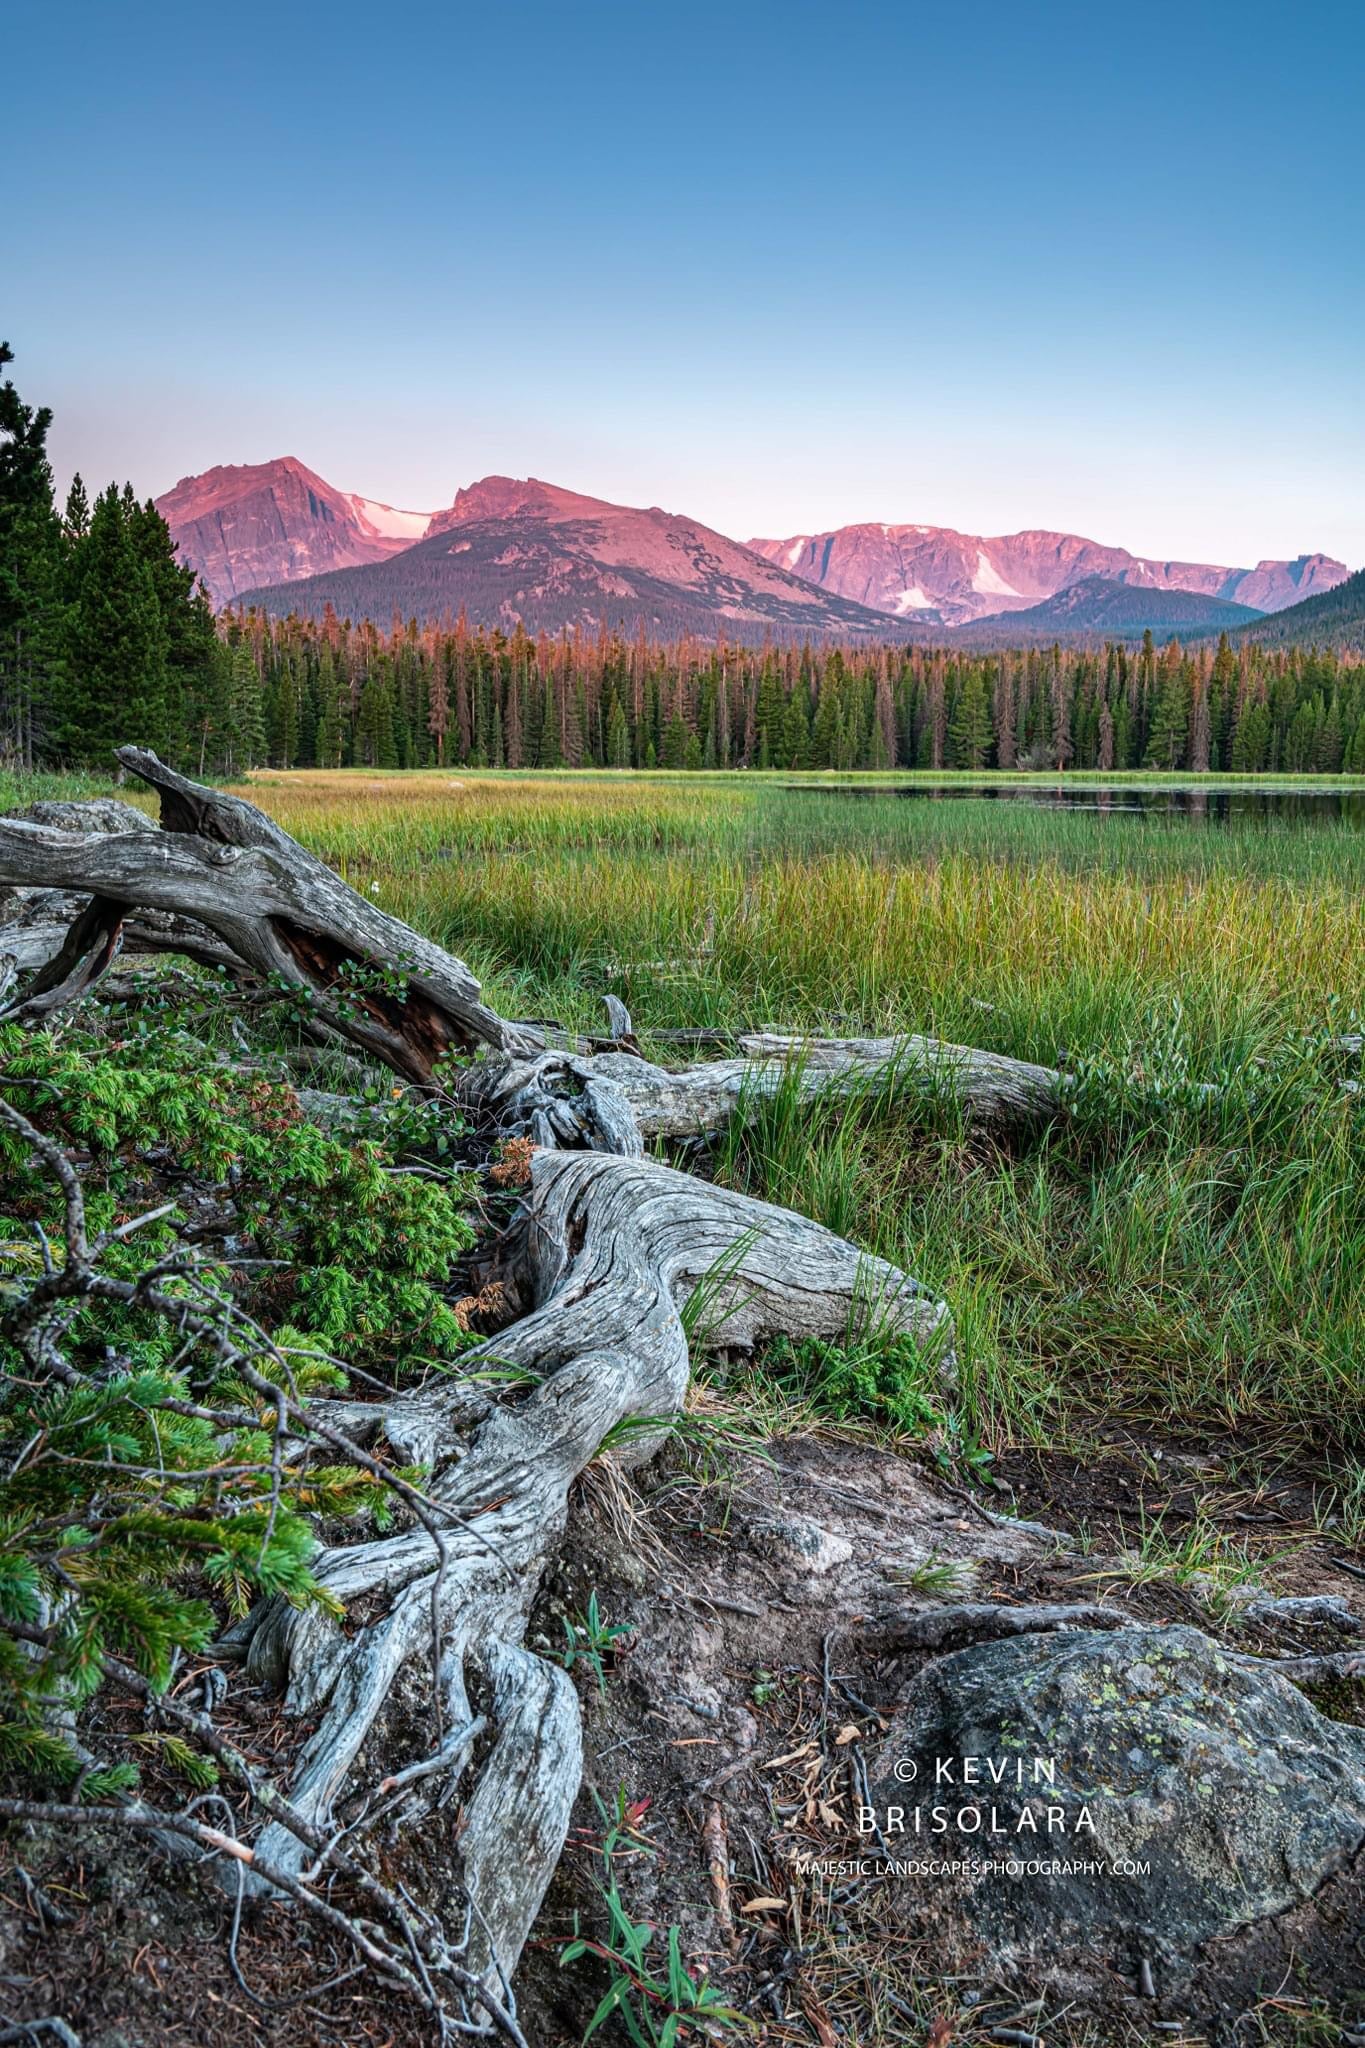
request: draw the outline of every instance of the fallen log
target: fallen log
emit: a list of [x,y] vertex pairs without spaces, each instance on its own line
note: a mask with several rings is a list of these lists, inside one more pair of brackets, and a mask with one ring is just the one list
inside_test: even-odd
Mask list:
[[1063,1077],[1057,1070],[915,1034],[883,1039],[822,1039],[772,1033],[740,1034],[741,1057],[671,1071],[625,1051],[580,1054],[558,1049],[484,1066],[471,1078],[471,1090],[507,1126],[546,1144],[575,1142],[605,1149],[642,1149],[646,1140],[715,1137],[735,1116],[763,1098],[793,1086],[804,1099],[819,1096],[909,1096],[957,1103],[982,1124],[1034,1126],[1060,1114],[1066,1101]]
[[[162,831],[80,835],[24,820],[0,819],[0,884],[79,892],[124,907],[163,912],[208,928],[235,957],[257,972],[310,991],[318,1017],[411,1080],[428,1081],[445,1054],[482,1044],[504,1051],[528,1050],[535,1042],[481,1003],[479,984],[465,964],[362,897],[250,803],[187,780],[144,749],[120,748],[121,762],[161,793]],[[101,929],[80,961],[66,963],[64,972],[88,988],[108,964],[107,938]]]

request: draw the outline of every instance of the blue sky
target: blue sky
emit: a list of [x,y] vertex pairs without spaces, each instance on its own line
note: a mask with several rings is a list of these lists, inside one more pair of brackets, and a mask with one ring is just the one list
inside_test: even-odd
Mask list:
[[55,466],[156,491],[210,464],[295,453],[335,483],[408,507],[434,509],[482,473],[534,474],[612,498],[685,510],[743,539],[880,518],[992,532],[1051,525],[1153,553],[1242,563],[1317,547],[1365,563],[1365,152],[1358,141],[1365,5],[1076,5],[672,4],[309,6],[28,5],[9,10],[0,311],[22,389],[55,405]]

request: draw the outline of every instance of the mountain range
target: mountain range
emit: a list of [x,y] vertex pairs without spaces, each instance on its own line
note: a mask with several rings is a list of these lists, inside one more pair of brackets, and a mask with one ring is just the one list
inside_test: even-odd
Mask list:
[[948,639],[981,646],[1026,640],[1218,631],[1281,612],[1344,582],[1348,569],[1322,553],[1261,562],[1253,569],[1156,560],[1070,534],[1036,530],[989,538],[926,525],[858,524],[818,534],[738,543],[683,515],[615,504],[541,481],[491,476],[460,490],[448,509],[410,512],[331,485],[294,457],[257,465],[220,467],[183,480],[157,502],[186,561],[219,605],[247,600],[271,612],[320,616],[329,604],[342,616],[435,618],[465,609],[475,624],[557,633],[563,626],[638,628],[660,635]]
[[782,540],[752,539],[750,549],[831,591],[902,618],[933,609],[949,627],[1030,608],[1065,588],[1096,578],[1124,586],[1190,592],[1264,612],[1278,611],[1345,579],[1346,566],[1318,553],[1289,561],[1262,560],[1254,570],[1147,558],[1066,533],[1035,529],[993,538],[924,525],[861,524]]
[[[201,570],[213,595],[243,596],[267,610],[320,616],[329,603],[342,616],[438,618],[464,607],[477,624],[557,633],[564,625],[644,627],[659,637],[727,630],[734,636],[884,637],[888,623],[881,615],[774,566],[699,522],[655,508],[627,508],[533,479],[490,477],[459,491],[452,506],[425,519],[422,538],[407,541],[381,529],[383,519],[416,518],[337,491],[290,458],[279,465],[280,487],[256,471],[238,508],[225,502],[224,472],[213,472],[206,513],[198,511],[191,479],[160,503],[185,560]],[[257,573],[268,557],[274,574]]]

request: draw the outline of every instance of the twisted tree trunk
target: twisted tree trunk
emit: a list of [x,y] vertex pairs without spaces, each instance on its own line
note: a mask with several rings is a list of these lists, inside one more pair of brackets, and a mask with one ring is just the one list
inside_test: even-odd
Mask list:
[[[794,1214],[702,1183],[655,1162],[600,1153],[537,1152],[513,1270],[531,1311],[467,1358],[469,1367],[511,1364],[543,1376],[533,1392],[514,1405],[498,1406],[468,1435],[465,1392],[443,1384],[388,1407],[382,1431],[400,1459],[435,1466],[428,1492],[450,1519],[440,1546],[423,1530],[328,1552],[317,1575],[346,1605],[381,1595],[388,1605],[382,1618],[349,1638],[322,1614],[277,1603],[261,1612],[248,1649],[252,1675],[284,1686],[290,1711],[321,1720],[304,1753],[291,1798],[310,1820],[326,1821],[403,1665],[426,1654],[438,1630],[444,1714],[456,1729],[482,1711],[495,1735],[469,1802],[461,1849],[489,1948],[483,1962],[510,1972],[557,1859],[578,1783],[580,1752],[576,1698],[563,1673],[526,1652],[522,1639],[541,1572],[564,1530],[571,1484],[622,1424],[644,1425],[615,1456],[646,1455],[658,1439],[646,1427],[681,1408],[690,1368],[681,1305],[702,1276],[722,1274],[708,1311],[728,1347],[749,1349],[771,1335],[839,1337],[862,1315],[914,1336],[941,1363],[951,1338],[946,1309],[902,1273]],[[302,1856],[297,1839],[281,1827],[268,1833],[261,1850],[278,1867]],[[414,1806],[431,1800],[430,1777]]]
[[[536,1042],[479,1002],[479,984],[463,963],[362,897],[250,803],[187,781],[145,750],[125,746],[118,758],[161,793],[163,831],[83,836],[26,821],[0,819],[0,883],[88,893],[109,905],[165,912],[208,930],[247,967],[310,992],[320,1018],[405,1076],[424,1083],[445,1054],[483,1044],[503,1051],[529,1050]],[[88,986],[114,957],[116,931],[102,916],[81,977]]]
[[[121,921],[134,909],[189,920],[252,970],[312,991],[319,1015],[366,1052],[420,1081],[449,1047],[482,1045],[492,1056],[470,1070],[485,1110],[504,1132],[535,1126],[527,1194],[508,1269],[522,1317],[468,1357],[468,1366],[522,1367],[530,1386],[493,1401],[464,1382],[442,1381],[377,1409],[349,1409],[380,1430],[400,1461],[430,1467],[431,1525],[324,1553],[317,1575],[350,1611],[349,1633],[319,1610],[265,1602],[242,1629],[252,1675],[283,1687],[289,1712],[317,1720],[289,1788],[295,1814],[326,1829],[383,1809],[414,1821],[463,1788],[462,1858],[479,1969],[493,1986],[509,1979],[563,1844],[582,1764],[577,1698],[565,1672],[529,1651],[523,1638],[541,1575],[565,1528],[573,1482],[595,1456],[645,1457],[684,1400],[690,1364],[683,1306],[704,1279],[708,1322],[729,1348],[748,1349],[775,1335],[836,1338],[865,1317],[914,1337],[940,1365],[951,1360],[948,1311],[906,1275],[797,1215],[715,1187],[643,1156],[643,1137],[711,1130],[780,1074],[793,1042],[756,1039],[752,1057],[672,1076],[625,1051],[587,1059],[545,1052],[541,1035],[496,1016],[465,965],[364,900],[248,803],[190,783],[141,750],[122,749],[124,763],[162,792],[163,829],[84,837],[40,824],[0,820],[0,882],[88,894],[57,960],[18,999],[29,1016],[92,985],[116,952]],[[1055,1077],[919,1040],[807,1048],[802,1088],[940,1067],[991,1105],[1040,1108]],[[384,1716],[397,1675],[415,1664],[431,1670],[432,1750],[423,1758],[394,1758]],[[256,1846],[264,1869],[297,1873],[308,1855],[299,1831],[272,1822]],[[630,1042],[629,1018],[618,1004],[612,1033]]]

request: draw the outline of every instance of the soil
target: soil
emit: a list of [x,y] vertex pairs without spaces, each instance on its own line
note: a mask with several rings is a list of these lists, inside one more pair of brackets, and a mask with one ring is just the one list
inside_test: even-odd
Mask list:
[[[1274,1594],[1333,1592],[1365,1611],[1361,1561],[1314,1525],[1314,1475],[1288,1461],[1267,1480],[1238,1483],[1246,1449],[1232,1442],[1194,1450],[1096,1428],[1083,1453],[1012,1452],[985,1488],[855,1436],[791,1436],[709,1473],[697,1453],[671,1452],[632,1479],[599,1464],[586,1475],[560,1568],[544,1589],[529,1640],[553,1655],[595,1591],[601,1615],[627,1633],[575,1667],[585,1711],[586,1771],[569,1845],[519,1972],[521,2024],[537,2048],[577,2045],[612,1976],[591,1952],[564,1969],[559,1953],[577,1931],[601,1941],[609,1931],[601,1886],[609,1874],[634,1921],[676,1926],[694,1979],[704,1973],[765,2044],[1046,2043],[1055,2048],[1180,2041],[1226,2048],[1365,2039],[1365,1867],[1340,1872],[1300,1909],[1206,1946],[1181,1982],[1144,1984],[1101,1960],[1072,1956],[1043,1973],[1002,1972],[954,1923],[949,1893],[926,1880],[856,1874],[837,1882],[800,1871],[800,1858],[848,1852],[858,1765],[918,1663],[888,1649],[883,1621],[898,1610],[963,1599],[1068,1602],[1104,1597],[1139,1621],[1189,1621],[1218,1635],[1230,1627],[1207,1580],[1097,1578],[1159,1513],[1173,1540],[1200,1515],[1263,1562],[1263,1585]],[[155,1865],[138,1846],[30,1832],[10,1838],[0,1892],[9,1907],[0,1935],[0,2025],[60,2016],[85,2048],[210,2048],[247,2039],[287,2048],[404,2048],[434,2039],[422,2017],[277,1908],[244,1915],[235,1974],[229,1951],[231,1904],[205,1872]],[[389,1869],[425,1900],[451,1897],[457,1814],[389,1847]],[[1270,1655],[1345,1646],[1348,1637],[1279,1620],[1236,1625],[1236,1647]],[[770,1529],[796,1515],[816,1523],[848,1553],[819,1573]],[[1319,1706],[1365,1724],[1365,1685],[1346,1680]],[[265,1752],[282,1737],[269,1700],[241,1706]]]

